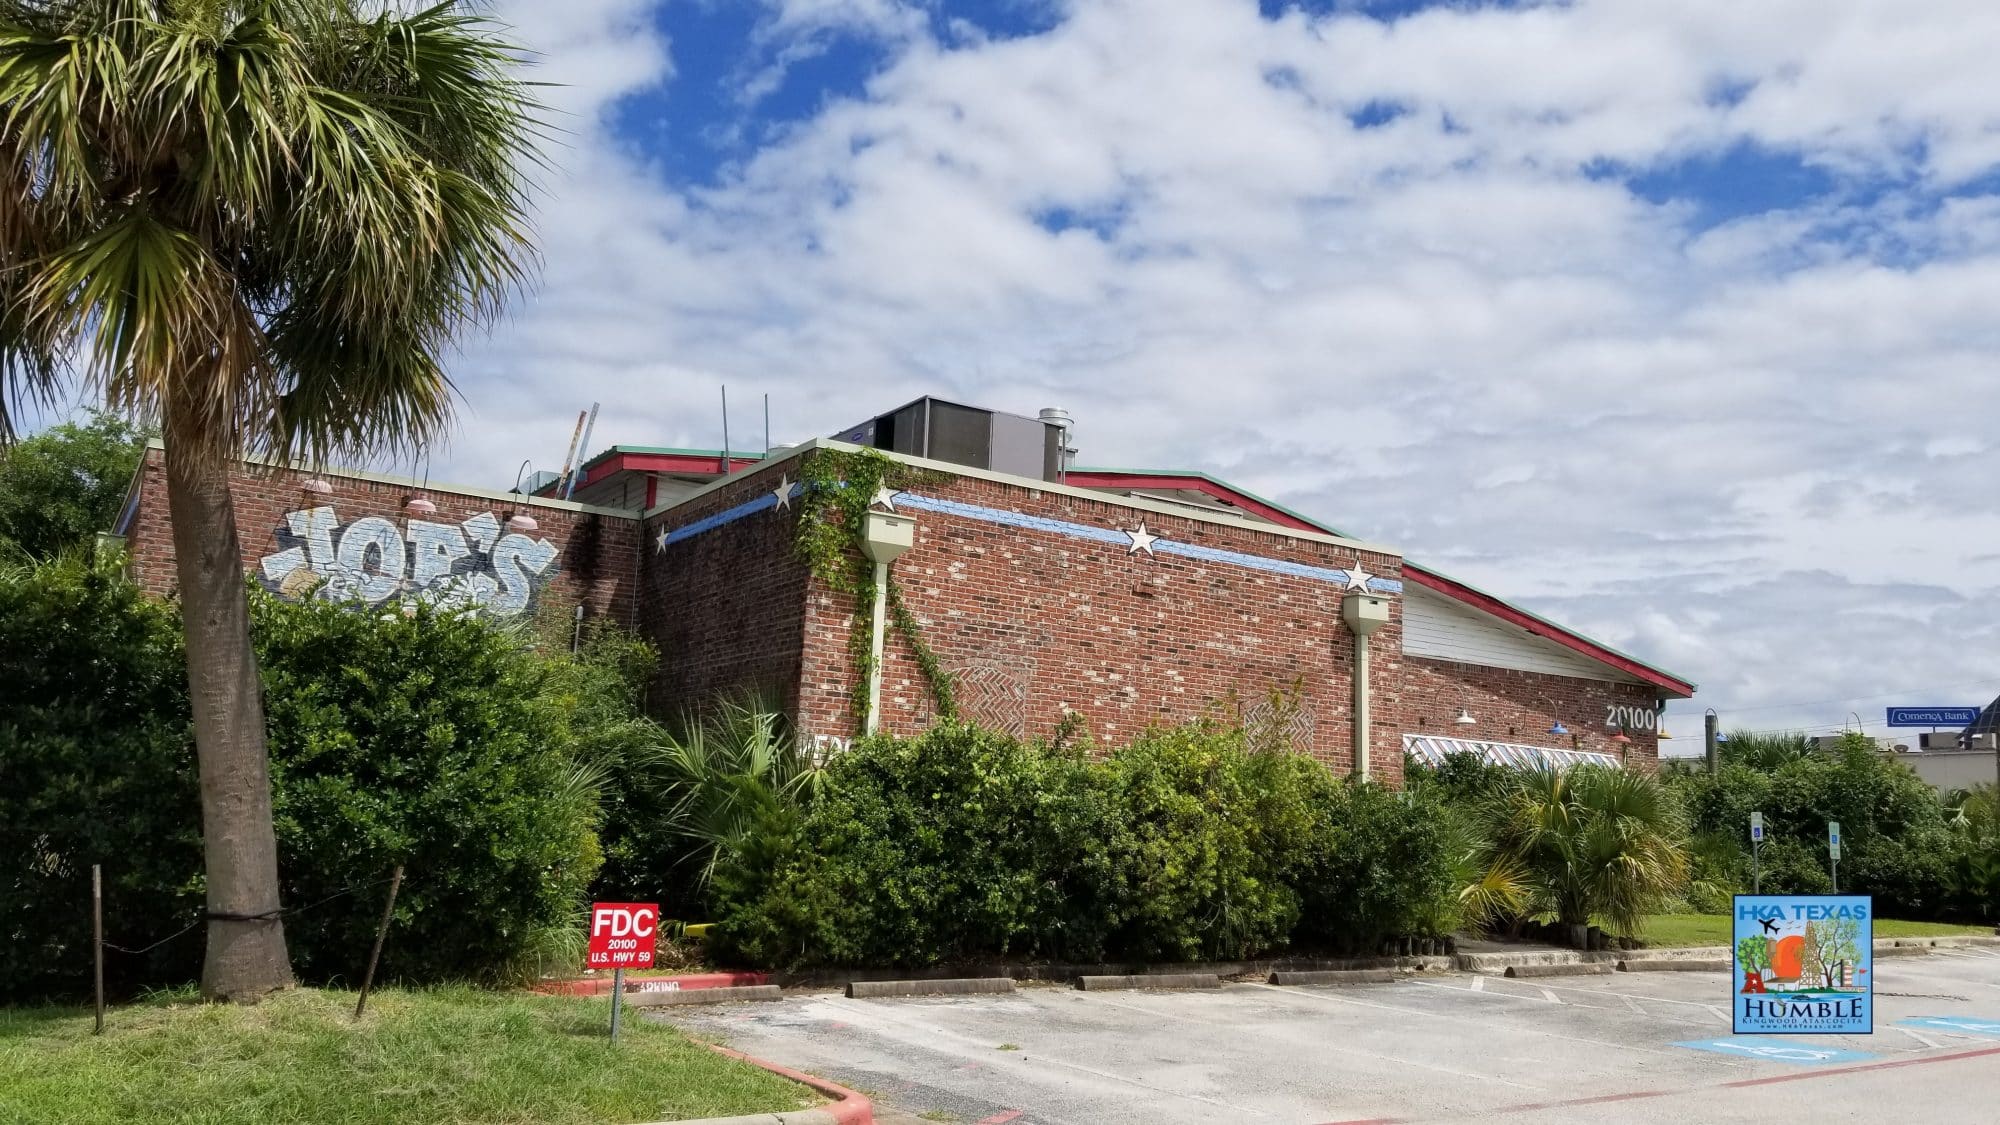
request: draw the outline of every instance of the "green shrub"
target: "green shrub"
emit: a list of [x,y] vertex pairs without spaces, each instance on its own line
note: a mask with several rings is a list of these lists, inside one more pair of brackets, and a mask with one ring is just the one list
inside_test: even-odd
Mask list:
[[1420,788],[1395,793],[1373,784],[1343,784],[1321,770],[1322,780],[1313,785],[1315,824],[1305,861],[1291,876],[1302,897],[1301,922],[1294,934],[1297,942],[1347,953],[1373,953],[1384,938],[1406,934],[1441,935],[1457,928],[1459,921],[1456,851],[1469,845],[1440,796]]
[[[171,605],[148,600],[112,566],[67,559],[0,570],[0,1002],[50,996],[81,997],[90,988],[90,865],[103,864],[106,939],[132,950],[153,944],[199,919],[201,906],[199,812],[178,617]],[[107,987],[121,996],[153,982],[190,980],[199,970],[203,938],[199,927],[140,956],[113,950],[106,959]]]
[[1766,894],[1828,893],[1833,887],[1826,841],[1827,821],[1840,821],[1844,840],[1839,883],[1843,893],[1873,895],[1882,915],[1917,920],[1966,914],[1967,904],[1952,888],[1965,836],[1948,823],[1939,796],[1903,765],[1882,756],[1866,738],[1850,738],[1831,751],[1819,751],[1801,737],[1757,737],[1736,735],[1726,743],[1717,775],[1699,769],[1673,772],[1668,777],[1698,836],[1734,853],[1733,862],[1713,854],[1702,870],[1716,882],[1712,899],[1751,891],[1748,822],[1751,811],[1764,813],[1767,839],[1761,851],[1761,887]]
[[784,802],[766,801],[741,843],[721,856],[714,885],[723,952],[756,964],[924,964],[982,954],[1031,953],[1066,946],[1063,888],[1078,878],[1091,881],[1092,860],[1076,854],[1086,825],[1094,827],[1082,763],[963,723],[943,722],[915,739],[875,738],[861,741],[829,765],[810,811],[800,817]]
[[1287,753],[1247,751],[1241,730],[1205,723],[1149,731],[1108,760],[1109,788],[1118,830],[1107,840],[1115,900],[1106,906],[1118,922],[1110,941],[1118,955],[1138,959],[1228,959],[1284,945],[1301,914],[1300,895],[1287,881],[1309,856],[1316,822],[1313,798],[1329,791],[1315,782],[1331,779],[1317,762]]
[[1248,749],[1243,731],[1206,723],[1151,731],[1104,761],[947,721],[913,739],[867,739],[830,765],[808,810],[775,799],[761,805],[757,824],[720,860],[714,882],[720,955],[754,964],[924,965],[994,956],[1040,956],[1072,961],[1237,958],[1279,949],[1297,937],[1320,948],[1367,949],[1385,936],[1432,926],[1451,897],[1451,855],[1436,802],[1338,782],[1320,763],[1294,754]]
[[[253,628],[265,689],[284,902],[304,909],[349,889],[378,884],[398,862],[408,867],[382,972],[407,981],[498,976],[536,951],[548,928],[574,926],[600,859],[594,834],[599,777],[576,757],[577,734],[566,723],[574,711],[552,685],[550,670],[509,636],[472,615],[417,606],[405,614],[365,612],[330,602],[289,603],[262,594],[253,598]],[[380,888],[289,916],[287,933],[296,970],[311,980],[359,973],[373,938]]]

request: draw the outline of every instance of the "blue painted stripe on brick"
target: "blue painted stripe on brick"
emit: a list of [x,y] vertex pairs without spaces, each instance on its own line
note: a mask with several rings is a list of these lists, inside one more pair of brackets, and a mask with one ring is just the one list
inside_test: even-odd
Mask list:
[[[906,493],[896,496],[898,506],[955,515],[977,520],[1128,547],[1131,540],[1121,531]],[[1235,565],[1345,586],[1347,579],[1343,571],[1244,553],[1160,539],[1152,545],[1155,552]],[[1396,579],[1370,578],[1368,589],[1384,593],[1400,593],[1404,585]]]
[[776,507],[776,498],[771,492],[760,493],[756,498],[670,531],[665,542],[670,545],[725,525],[752,514]]
[[895,499],[898,506],[955,515],[977,520],[1129,547],[1129,538],[1117,530],[1034,516],[909,493],[898,493]]
[[[928,511],[1129,548],[1130,538],[1122,531],[981,506],[901,491],[893,496],[897,507]],[[1155,552],[1232,565],[1344,586],[1347,581],[1344,571],[1240,552],[1159,539],[1152,545]],[[755,498],[669,532],[665,543],[671,545],[776,506],[775,496],[765,492]],[[1402,593],[1402,581],[1374,576],[1367,584],[1370,591],[1391,594]],[[793,485],[793,495],[801,494],[802,486]]]

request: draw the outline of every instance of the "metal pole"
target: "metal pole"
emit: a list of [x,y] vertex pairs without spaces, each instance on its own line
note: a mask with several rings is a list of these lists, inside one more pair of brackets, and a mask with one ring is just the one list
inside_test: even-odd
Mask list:
[[721,392],[723,435],[724,439],[723,446],[722,473],[725,477],[731,474],[731,466],[729,427],[727,409],[726,385],[722,385]]
[[563,495],[564,500],[572,498],[579,479],[582,475],[583,464],[589,459],[588,449],[597,416],[599,411],[600,403],[593,402],[589,412],[588,420],[585,424],[576,447],[577,473],[567,481]]
[[1717,739],[1719,718],[1712,710],[1704,715],[1704,732],[1706,767],[1712,777],[1718,771],[1718,744]]
[[615,1043],[618,1039],[622,1001],[622,981],[623,971],[622,967],[614,968],[610,1033],[611,1041]]
[[1761,842],[1753,842],[1753,894],[1761,895],[1761,883],[1760,860]]
[[392,916],[394,903],[398,893],[404,869],[402,865],[397,865],[393,870],[391,884],[381,921],[364,975],[355,1013],[356,1020],[362,1017]]
[[103,1031],[105,1008],[104,983],[104,955],[102,917],[101,865],[93,864],[91,870],[92,892],[92,919],[94,956],[95,1016],[94,1035],[101,1035]]
[[767,455],[771,449],[769,419],[769,397],[767,392],[763,397],[764,419],[764,450]]

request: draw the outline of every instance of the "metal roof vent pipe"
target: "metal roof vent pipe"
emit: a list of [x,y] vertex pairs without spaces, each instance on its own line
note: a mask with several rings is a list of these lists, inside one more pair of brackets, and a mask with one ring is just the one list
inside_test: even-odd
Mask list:
[[1066,481],[1067,473],[1071,468],[1077,451],[1073,441],[1074,420],[1067,411],[1059,407],[1047,407],[1039,410],[1038,419],[1049,429],[1049,442],[1045,457],[1044,478],[1060,484]]

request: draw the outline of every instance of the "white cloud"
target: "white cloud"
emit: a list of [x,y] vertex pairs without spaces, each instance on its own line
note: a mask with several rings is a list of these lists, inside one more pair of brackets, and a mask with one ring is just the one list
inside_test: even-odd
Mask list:
[[[2000,114],[1988,71],[2000,10],[1982,2],[1603,0],[1535,9],[1436,9],[1386,26],[1357,18],[1260,20],[1250,2],[1082,0],[1046,35],[939,45],[917,5],[851,0],[776,4],[764,32],[773,50],[864,32],[898,52],[864,92],[786,130],[712,187],[675,188],[677,153],[636,153],[603,124],[617,98],[659,84],[673,113],[672,44],[637,0],[506,5],[545,63],[576,130],[540,222],[548,269],[539,293],[458,368],[470,404],[451,467],[462,477],[508,477],[522,456],[557,459],[576,408],[603,400],[596,443],[716,444],[718,382],[742,402],[771,393],[776,441],[811,436],[929,390],[1024,412],[1060,402],[1076,413],[1087,462],[1203,467],[1538,608],[1704,683],[1703,705],[1750,708],[1765,722],[1828,721],[1831,699],[2000,677],[2000,517],[1981,420],[1999,416],[2000,201],[1934,198],[2000,162]],[[1658,167],[1747,142],[1874,185],[1704,230],[1691,204],[1650,204],[1584,166]],[[1347,116],[1373,102],[1407,111],[1377,128],[1355,129]],[[1036,221],[1061,212],[1085,224],[1054,232]]]

